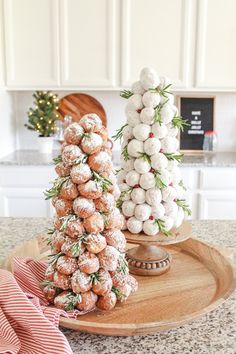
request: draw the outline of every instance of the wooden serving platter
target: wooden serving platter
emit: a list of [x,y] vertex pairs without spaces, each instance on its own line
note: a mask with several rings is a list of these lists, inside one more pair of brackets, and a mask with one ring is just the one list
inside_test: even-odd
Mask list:
[[[234,290],[236,286],[236,269],[230,258],[222,250],[193,238],[186,241],[168,246],[168,251],[174,260],[170,271],[160,276],[136,276],[139,283],[139,290],[130,297],[126,303],[117,305],[112,311],[103,313],[99,311],[90,313],[73,320],[61,317],[60,325],[64,327],[85,332],[97,334],[123,336],[139,335],[158,332],[176,327],[203,315],[213,310],[225,301]],[[36,259],[44,259],[49,252],[46,245],[46,238],[40,237],[20,245],[8,258],[5,266],[9,268],[12,256],[31,256]]]

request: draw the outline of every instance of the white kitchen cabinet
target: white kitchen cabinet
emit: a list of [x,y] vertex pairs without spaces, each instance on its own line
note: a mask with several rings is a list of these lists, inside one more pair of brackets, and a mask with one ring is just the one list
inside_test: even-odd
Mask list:
[[112,87],[116,84],[116,61],[118,54],[116,51],[116,35],[117,15],[116,0],[60,0],[60,33],[61,55],[61,83],[63,87],[108,87]]
[[235,89],[236,85],[236,48],[235,44],[236,32],[236,24],[235,20],[236,6],[236,0],[230,0],[224,1],[220,0],[198,0],[198,15],[197,38],[196,87],[200,89],[220,89],[224,90],[231,89]]
[[4,1],[0,0],[0,87],[4,87],[5,83],[5,75],[4,54],[4,43],[3,26],[3,2]]
[[10,88],[25,88],[55,86],[59,86],[59,66],[58,13],[58,0],[4,0],[5,44],[6,42],[6,70],[7,86]]
[[122,75],[122,85],[127,86],[137,80],[137,76],[144,65],[153,67],[160,73],[171,78],[176,88],[183,88],[189,85],[191,77],[191,57],[193,50],[193,43],[192,38],[194,22],[192,9],[193,1],[187,0],[169,0],[165,1],[161,0],[122,0],[122,13],[121,17],[122,25],[122,39],[121,43],[122,47],[121,65]]
[[236,191],[222,191],[216,190],[214,191],[203,191],[200,196],[199,211],[199,219],[220,219],[225,220],[236,219]]

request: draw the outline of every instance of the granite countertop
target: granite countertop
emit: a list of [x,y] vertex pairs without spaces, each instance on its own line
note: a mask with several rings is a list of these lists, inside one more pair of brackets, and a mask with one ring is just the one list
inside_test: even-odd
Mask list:
[[[59,154],[59,150],[54,150],[52,154],[41,154],[36,150],[16,150],[16,151],[4,157],[0,158],[0,166],[48,166],[53,164],[52,159]],[[199,155],[185,155],[181,164],[182,166],[187,167],[236,167],[236,152],[217,152],[215,153],[207,153]],[[117,151],[113,151],[113,160],[115,167],[119,167],[120,155],[120,151],[116,150]]]
[[[181,327],[158,334],[133,337],[108,337],[77,332],[72,330],[62,329],[67,338],[75,354],[163,354],[236,354],[236,293],[234,293],[225,303],[210,313]],[[41,218],[0,218],[0,263],[4,258],[15,245],[32,238],[36,235],[44,232],[50,225],[49,219]],[[201,239],[235,250],[236,244],[236,221],[192,221],[193,231],[193,235]]]

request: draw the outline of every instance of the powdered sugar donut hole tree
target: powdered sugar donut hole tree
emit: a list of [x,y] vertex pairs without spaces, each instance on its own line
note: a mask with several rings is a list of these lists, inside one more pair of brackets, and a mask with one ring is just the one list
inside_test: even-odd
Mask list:
[[53,183],[53,187],[45,192],[46,199],[51,198],[56,211],[54,223],[54,228],[50,233],[49,242],[52,251],[49,264],[46,271],[43,286],[43,291],[49,302],[64,310],[77,310],[87,312],[97,309],[104,310],[110,310],[119,302],[125,301],[131,293],[137,290],[137,282],[129,273],[127,262],[125,258],[126,240],[124,234],[120,231],[124,223],[124,218],[116,206],[116,202],[120,194],[115,175],[111,158],[111,151],[107,145],[107,129],[102,126],[102,120],[94,113],[83,116],[79,122],[73,123],[66,128],[64,136],[66,142],[62,145],[61,154],[54,161],[58,177]]
[[122,140],[122,149],[121,168],[118,174],[118,178],[121,194],[117,204],[124,216],[126,221],[124,228],[127,228],[126,236],[129,241],[129,234],[138,241],[140,236],[146,236],[145,242],[151,241],[170,242],[176,238],[177,231],[183,223],[185,216],[190,214],[190,210],[186,202],[183,198],[184,192],[184,187],[179,167],[183,155],[179,151],[178,133],[188,123],[178,114],[178,110],[174,103],[174,98],[171,92],[171,82],[165,77],[159,77],[153,68],[143,68],[140,74],[140,79],[132,85],[131,90],[125,90],[121,92],[121,96],[128,100],[125,111],[127,118],[126,124],[119,129],[113,138]]

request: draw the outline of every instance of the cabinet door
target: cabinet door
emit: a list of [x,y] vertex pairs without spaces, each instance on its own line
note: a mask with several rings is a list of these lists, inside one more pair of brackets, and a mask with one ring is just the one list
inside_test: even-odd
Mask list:
[[236,219],[236,192],[232,190],[233,191],[210,191],[202,192],[200,197],[200,201],[199,210],[200,219],[221,219],[223,220]]
[[59,67],[58,62],[59,58],[58,47],[58,4],[57,0],[4,0],[5,18],[5,32],[6,54],[7,84],[9,87],[24,88],[29,88],[51,86],[57,86],[59,82],[58,71]]
[[197,88],[207,88],[230,89],[236,88],[236,45],[235,47],[236,29],[235,15],[236,11],[236,0],[230,0],[224,1],[218,0],[199,0],[198,7],[197,50],[196,83]]
[[4,45],[3,28],[3,2],[4,1],[0,0],[0,87],[3,87],[5,83],[4,82],[5,75],[4,66]]
[[138,79],[139,72],[145,66],[150,66],[157,70],[160,75],[168,76],[173,82],[176,87],[181,88],[185,87],[189,84],[190,76],[190,66],[192,51],[191,47],[192,41],[192,27],[194,22],[192,18],[192,0],[148,0],[123,0],[122,5],[122,85],[127,86]]
[[116,23],[115,0],[60,0],[60,19],[61,41],[61,75],[62,85],[71,87],[75,86],[86,87],[111,87],[115,85],[115,55],[116,42],[115,31]]

